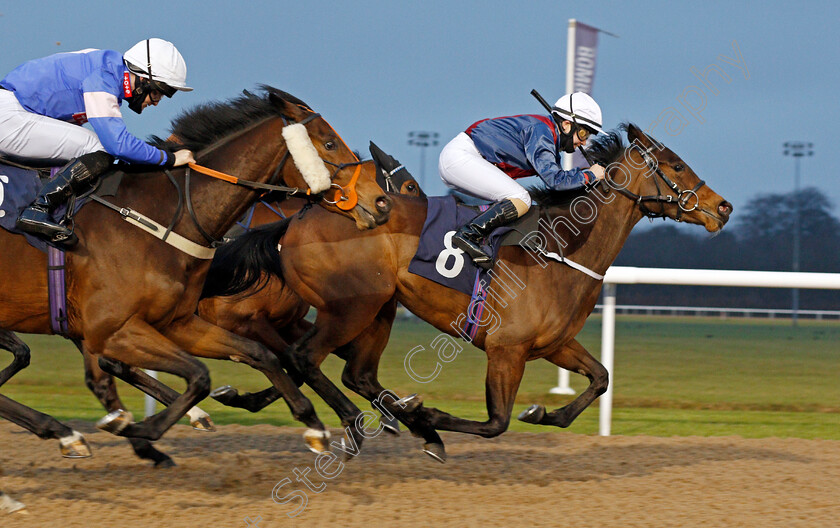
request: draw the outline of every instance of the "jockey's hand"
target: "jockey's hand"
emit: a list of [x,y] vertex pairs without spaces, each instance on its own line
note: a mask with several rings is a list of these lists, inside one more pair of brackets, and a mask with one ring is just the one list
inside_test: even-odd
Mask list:
[[597,164],[592,166],[586,169],[594,175],[596,180],[600,180],[604,179],[605,175],[605,170],[603,166]]
[[182,149],[174,152],[175,159],[174,166],[176,167],[185,165],[189,163],[195,163],[194,155],[190,150]]

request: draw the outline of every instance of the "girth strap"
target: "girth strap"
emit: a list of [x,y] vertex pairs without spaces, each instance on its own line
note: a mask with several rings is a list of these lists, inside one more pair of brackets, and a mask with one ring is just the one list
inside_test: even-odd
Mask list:
[[159,224],[147,217],[128,208],[121,208],[97,196],[93,195],[90,197],[97,202],[119,213],[126,221],[185,253],[196,258],[208,260],[213,259],[216,249],[203,246],[191,241]]

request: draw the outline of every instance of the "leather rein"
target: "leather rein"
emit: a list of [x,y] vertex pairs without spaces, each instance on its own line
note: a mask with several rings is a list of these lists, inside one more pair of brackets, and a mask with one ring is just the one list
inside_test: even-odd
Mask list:
[[[263,192],[280,192],[285,193],[289,196],[299,195],[313,202],[323,201],[345,211],[352,209],[357,204],[358,198],[355,190],[355,186],[361,172],[361,161],[338,164],[322,159],[325,164],[329,164],[335,168],[331,177],[332,181],[340,171],[348,167],[355,167],[354,174],[346,188],[336,183],[331,183],[331,189],[335,189],[331,200],[325,196],[326,191],[322,193],[314,194],[308,189],[278,185],[275,183],[279,178],[282,169],[290,156],[290,152],[287,148],[268,183],[262,183],[246,180],[193,163],[188,164],[185,174],[185,188],[183,193],[188,213],[194,224],[201,235],[213,248],[224,243],[224,239],[216,239],[209,235],[201,225],[194,211],[192,203],[190,188],[191,175],[193,171],[236,185]],[[182,209],[180,187],[167,169],[166,174],[177,188],[179,193],[179,203],[172,221],[167,231],[167,235],[180,217]],[[298,124],[305,125],[321,115],[313,112]],[[283,120],[286,125],[295,122],[283,115]]]

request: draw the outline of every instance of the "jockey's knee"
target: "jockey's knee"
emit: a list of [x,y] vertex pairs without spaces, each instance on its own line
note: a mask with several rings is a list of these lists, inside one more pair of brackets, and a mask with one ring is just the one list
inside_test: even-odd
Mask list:
[[516,208],[518,216],[520,217],[527,213],[530,208],[531,204],[531,197],[526,190],[525,192],[512,196],[508,198],[513,204]]

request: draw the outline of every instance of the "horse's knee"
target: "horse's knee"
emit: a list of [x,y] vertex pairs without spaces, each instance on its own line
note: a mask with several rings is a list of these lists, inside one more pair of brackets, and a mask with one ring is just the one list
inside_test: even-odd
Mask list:
[[18,364],[20,369],[27,368],[30,364],[31,359],[31,355],[29,347],[24,345],[24,346],[14,350],[13,352],[14,356],[14,361]]
[[210,392],[211,382],[209,371],[207,367],[203,363],[197,362],[194,372],[188,378],[189,385],[195,390],[200,397],[199,400],[202,400],[208,396]]
[[598,363],[597,369],[593,369],[591,381],[592,387],[598,396],[604,394],[607,390],[609,383],[609,375],[607,369]]

